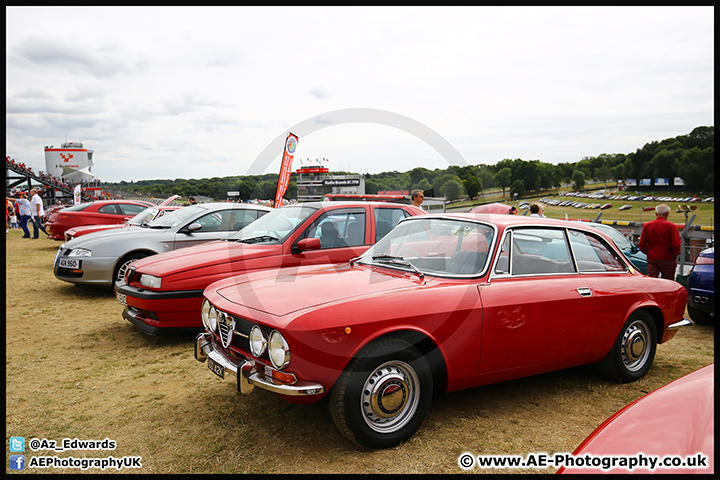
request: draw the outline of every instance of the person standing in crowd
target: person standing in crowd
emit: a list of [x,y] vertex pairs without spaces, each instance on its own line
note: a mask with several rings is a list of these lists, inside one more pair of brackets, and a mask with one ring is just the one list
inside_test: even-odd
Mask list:
[[655,208],[656,214],[656,219],[643,225],[638,245],[639,249],[647,255],[648,276],[675,280],[676,261],[681,249],[681,241],[677,226],[667,220],[670,210],[666,204],[660,204]]
[[27,198],[27,194],[23,192],[19,194],[18,198],[15,202],[15,209],[19,217],[19,221],[20,227],[23,230],[24,234],[22,238],[31,238],[30,233],[27,225],[31,218],[31,205]]
[[420,207],[424,200],[424,191],[419,189],[414,189],[411,194],[412,204],[413,206]]
[[508,210],[508,214],[512,215],[516,215],[517,213],[517,208],[515,206],[511,206],[509,212]]
[[44,212],[43,202],[40,196],[34,188],[30,190],[31,200],[30,199],[31,208],[31,216],[33,223],[33,239],[39,238],[39,230],[42,230],[47,236],[47,232],[42,224],[42,219]]

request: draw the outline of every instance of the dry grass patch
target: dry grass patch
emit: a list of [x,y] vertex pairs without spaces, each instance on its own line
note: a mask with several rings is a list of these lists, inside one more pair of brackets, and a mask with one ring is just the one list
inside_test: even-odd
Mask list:
[[[593,429],[619,408],[668,382],[714,361],[713,327],[694,326],[680,331],[674,340],[659,347],[651,372],[639,382],[622,385],[609,382],[587,366],[449,394],[437,397],[421,430],[405,444],[383,451],[366,451],[347,442],[333,425],[326,400],[307,406],[292,405],[268,393],[256,390],[250,397],[236,393],[234,381],[222,381],[193,359],[193,335],[151,337],[140,333],[121,316],[122,308],[107,289],[80,288],[54,279],[51,265],[60,242],[23,240],[16,231],[6,237],[6,442],[10,436],[59,440],[66,438],[116,440],[115,452],[36,452],[64,457],[142,456],[142,473],[185,473],[463,473],[457,464],[459,454],[514,454],[571,452]],[[80,473],[76,470],[48,469],[34,473]],[[514,470],[488,470],[488,473],[521,473]]]

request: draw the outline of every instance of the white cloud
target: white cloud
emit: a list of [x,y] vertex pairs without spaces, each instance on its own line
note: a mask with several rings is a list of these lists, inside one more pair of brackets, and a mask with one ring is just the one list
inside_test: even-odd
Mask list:
[[[714,116],[713,7],[206,7],[113,7],[91,8],[11,7],[6,9],[6,154],[43,170],[42,146],[77,140],[95,151],[95,174],[108,181],[162,178],[197,178],[245,174],[253,161],[268,144],[293,125],[320,114],[346,108],[375,108],[410,117],[442,135],[472,164],[496,162],[504,158],[537,159],[550,162],[570,162],[601,153],[629,153],[651,141],[689,133],[695,126],[712,125]],[[385,125],[352,124],[329,127],[299,140],[298,156],[331,158],[330,168],[374,173],[415,167],[442,168],[447,164],[437,152],[413,136]],[[279,156],[266,170],[279,171]]]

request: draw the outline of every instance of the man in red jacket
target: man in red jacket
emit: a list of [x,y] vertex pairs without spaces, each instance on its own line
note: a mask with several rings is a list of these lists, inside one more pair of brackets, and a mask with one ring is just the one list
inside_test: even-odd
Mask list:
[[643,227],[638,246],[641,251],[647,255],[648,271],[648,276],[665,278],[675,280],[676,261],[681,249],[681,239],[676,225],[667,221],[670,209],[666,204],[661,204],[656,207],[656,220],[646,223]]

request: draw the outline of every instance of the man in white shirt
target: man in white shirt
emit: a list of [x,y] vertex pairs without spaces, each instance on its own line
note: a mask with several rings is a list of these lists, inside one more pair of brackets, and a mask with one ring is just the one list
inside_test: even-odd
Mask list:
[[44,214],[44,209],[42,200],[36,189],[32,188],[30,191],[31,198],[30,202],[31,206],[31,213],[33,225],[33,239],[39,238],[39,230],[42,230],[47,236],[47,232],[42,224],[42,218]]

